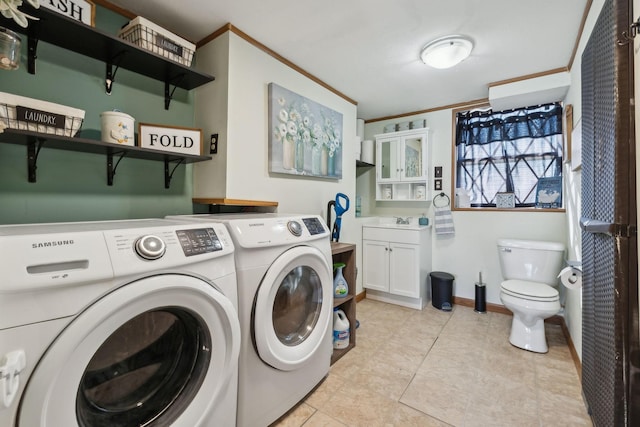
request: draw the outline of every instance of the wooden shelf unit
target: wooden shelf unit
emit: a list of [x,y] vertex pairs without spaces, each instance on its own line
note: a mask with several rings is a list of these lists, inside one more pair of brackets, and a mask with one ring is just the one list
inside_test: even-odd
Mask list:
[[343,275],[348,285],[348,293],[346,297],[342,298],[334,298],[334,308],[339,307],[343,310],[349,320],[350,330],[349,346],[344,349],[334,349],[331,360],[332,365],[349,351],[356,346],[356,247],[354,244],[338,242],[331,242],[331,246],[333,263],[343,263],[347,265],[343,268]]

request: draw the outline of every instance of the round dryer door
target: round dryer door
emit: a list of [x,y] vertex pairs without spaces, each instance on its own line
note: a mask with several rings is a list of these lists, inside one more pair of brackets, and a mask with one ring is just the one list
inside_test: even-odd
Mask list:
[[324,345],[331,346],[330,329],[332,306],[332,291],[333,287],[330,267],[322,253],[314,247],[300,246],[288,250],[278,257],[271,265],[263,278],[256,295],[252,317],[252,333],[259,357],[265,362],[275,368],[287,371],[298,369]]
[[201,424],[226,388],[236,370],[240,343],[240,329],[236,311],[232,302],[211,284],[199,278],[176,274],[164,274],[138,280],[127,284],[107,294],[90,305],[69,324],[52,344],[36,367],[24,393],[19,418],[21,426],[141,426],[153,423],[196,426]]

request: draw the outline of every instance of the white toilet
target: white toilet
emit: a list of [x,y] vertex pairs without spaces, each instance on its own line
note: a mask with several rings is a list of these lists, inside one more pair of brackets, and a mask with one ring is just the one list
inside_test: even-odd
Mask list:
[[497,243],[501,268],[504,280],[501,284],[500,298],[505,307],[513,312],[513,320],[509,339],[511,344],[520,348],[539,353],[546,353],[548,349],[545,335],[544,320],[558,313],[561,307],[560,302],[557,277],[562,268],[565,248],[563,244],[555,242],[503,239],[499,239]]

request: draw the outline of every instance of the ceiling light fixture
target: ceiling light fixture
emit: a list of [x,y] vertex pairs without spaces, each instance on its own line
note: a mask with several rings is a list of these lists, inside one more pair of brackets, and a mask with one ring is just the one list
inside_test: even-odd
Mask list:
[[438,69],[443,69],[452,67],[464,60],[469,56],[473,48],[473,42],[468,37],[457,35],[451,35],[434,40],[430,42],[421,50],[420,57],[424,63]]

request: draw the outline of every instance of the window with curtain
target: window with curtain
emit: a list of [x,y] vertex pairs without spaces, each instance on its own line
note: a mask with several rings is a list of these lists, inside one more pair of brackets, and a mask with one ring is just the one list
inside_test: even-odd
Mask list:
[[562,136],[562,107],[560,103],[544,105],[503,111],[477,110],[458,112],[456,116],[455,154],[456,158],[456,188],[466,193],[470,199],[471,207],[496,207],[496,196],[500,193],[513,193],[515,197],[515,207],[536,207],[536,190],[539,178],[558,178],[562,176],[563,134]]

